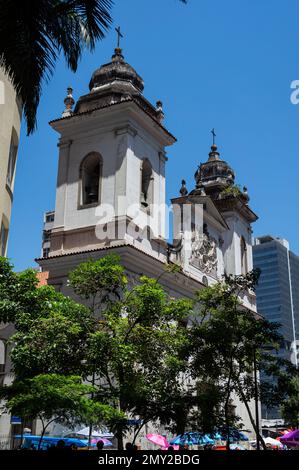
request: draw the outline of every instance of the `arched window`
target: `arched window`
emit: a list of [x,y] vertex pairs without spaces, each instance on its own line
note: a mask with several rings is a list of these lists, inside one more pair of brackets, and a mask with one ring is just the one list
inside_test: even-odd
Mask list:
[[81,205],[84,206],[91,205],[95,205],[100,203],[100,191],[101,187],[102,165],[102,161],[101,157],[98,153],[94,152],[87,155],[82,162],[80,169],[81,193]]
[[243,236],[241,238],[240,244],[241,242],[241,274],[247,274],[248,270],[247,255],[247,247],[246,242]]
[[153,173],[152,168],[150,162],[146,159],[145,159],[142,164],[141,173],[141,202],[142,206],[147,207],[151,204],[153,203]]

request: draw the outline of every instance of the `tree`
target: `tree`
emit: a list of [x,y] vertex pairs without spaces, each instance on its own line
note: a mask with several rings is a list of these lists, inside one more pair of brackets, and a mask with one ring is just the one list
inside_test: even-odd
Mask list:
[[[192,303],[184,299],[175,300],[169,297],[157,280],[141,276],[138,285],[130,286],[131,290],[125,288],[127,283],[117,257],[109,256],[98,261],[85,263],[74,270],[70,275],[70,286],[83,298],[88,301],[94,317],[99,319],[96,327],[89,337],[87,350],[86,377],[92,377],[92,382],[96,388],[94,398],[100,402],[112,405],[127,417],[138,416],[141,421],[141,426],[150,421],[158,421],[163,424],[170,423],[175,416],[176,397],[180,396],[183,387],[180,374],[186,370],[187,360],[184,350],[187,338],[185,325],[182,321],[188,316]],[[115,426],[119,449],[123,449],[123,436],[127,429],[127,420],[120,420]]]
[[219,405],[214,408],[220,420],[224,421],[227,438],[227,449],[229,449],[230,428],[238,422],[238,417],[231,413],[232,398],[235,393],[244,404],[247,410],[251,423],[263,445],[263,441],[256,426],[249,404],[251,400],[256,399],[256,383],[254,377],[254,362],[259,369],[259,363],[268,361],[268,356],[263,349],[264,344],[275,348],[281,336],[277,333],[277,325],[268,322],[263,318],[258,318],[241,304],[240,297],[255,287],[260,272],[254,271],[244,276],[227,276],[224,281],[203,289],[197,295],[198,310],[195,314],[190,332],[193,344],[192,361],[193,376],[196,381],[202,377],[210,381],[218,389]]
[[[50,79],[53,73],[56,62],[60,53],[63,52],[68,66],[74,73],[77,69],[78,62],[85,47],[93,50],[97,40],[104,38],[107,31],[112,23],[111,12],[113,0],[31,0],[29,8],[27,2],[20,0],[0,0],[0,64],[11,79],[13,85],[22,102],[27,126],[27,134],[32,133],[36,126],[36,114],[40,99],[43,82]],[[184,4],[187,0],[181,0]]]
[[263,405],[265,406],[267,410],[276,409],[281,409],[281,414],[284,419],[286,424],[294,428],[299,427],[299,418],[298,414],[299,406],[299,386],[299,373],[297,368],[291,362],[280,357],[275,357],[274,355],[269,357],[267,363],[261,363],[262,376],[261,387],[261,397]]
[[295,429],[299,428],[299,377],[297,371],[297,375],[293,378],[289,384],[289,389],[288,398],[283,402],[282,407],[282,416],[287,424]]
[[54,287],[46,286],[37,288],[38,281],[34,270],[27,270],[21,273],[13,273],[13,267],[6,258],[0,258],[0,321],[14,323],[16,331],[10,339],[13,349],[11,353],[14,374],[18,380],[44,373],[78,374],[82,368],[81,363],[85,356],[86,343],[88,334],[93,328],[94,320],[86,307],[55,291]]
[[[188,395],[180,376],[187,371],[188,362],[187,333],[185,321],[193,304],[185,299],[176,300],[169,297],[157,280],[142,277],[137,285],[127,287],[127,279],[118,256],[110,255],[99,260],[82,263],[69,276],[70,285],[89,307],[79,304],[48,287],[37,288],[36,274],[32,271],[15,274],[7,260],[3,260],[0,275],[1,290],[0,305],[1,318],[15,322],[16,332],[11,339],[13,346],[11,357],[15,378],[13,391],[17,390],[21,401],[26,406],[30,385],[34,387],[43,380],[48,381],[49,374],[58,378],[80,376],[82,382],[92,382],[90,398],[94,405],[113,410],[108,426],[116,432],[121,449],[124,434],[128,428],[127,420],[136,415],[141,420],[139,429],[149,421],[158,421],[166,425],[178,421],[177,414]],[[40,404],[37,411],[41,417],[43,412],[47,413],[47,419],[57,419],[58,413],[48,410],[47,401],[41,402],[38,397],[39,389],[31,392],[32,404],[35,398]],[[91,427],[96,422],[91,415],[89,423]],[[26,390],[25,396],[21,394],[23,385]],[[51,412],[56,416],[51,418]]]
[[[89,309],[47,286],[37,287],[37,279],[35,270],[27,270],[22,273],[13,273],[13,267],[6,258],[0,258],[0,321],[13,322],[16,330],[10,340],[13,347],[11,354],[14,381],[12,387],[1,387],[0,394],[8,399],[5,407],[24,418],[40,418],[43,426],[43,434],[53,420],[63,421],[88,418],[87,422],[99,422],[110,417],[113,422],[122,415],[111,407],[92,400],[93,387],[82,384],[85,368],[84,362],[86,358],[89,334],[94,331],[96,323]],[[86,401],[86,393],[90,393],[90,400]],[[77,394],[79,401],[75,400]]]
[[1,397],[6,400],[4,408],[9,412],[25,419],[39,419],[42,425],[42,431],[39,443],[38,449],[40,449],[43,437],[49,425],[55,421],[71,426],[77,423],[79,424],[93,420],[104,422],[108,422],[117,414],[111,407],[94,402],[89,396],[93,389],[90,385],[82,384],[81,376],[67,376],[55,374],[41,374],[29,379],[17,380],[10,386],[6,386],[1,389]]

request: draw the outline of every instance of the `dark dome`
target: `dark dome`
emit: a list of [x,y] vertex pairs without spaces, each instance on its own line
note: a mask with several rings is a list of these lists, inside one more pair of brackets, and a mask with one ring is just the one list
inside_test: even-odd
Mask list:
[[144,84],[142,79],[137,73],[132,66],[125,62],[122,53],[121,49],[115,48],[115,53],[112,57],[112,62],[103,65],[93,73],[89,86],[90,90],[95,90],[96,88],[111,84],[116,81],[121,82],[126,82],[126,84],[131,84],[135,88],[137,92],[142,93],[144,88]]

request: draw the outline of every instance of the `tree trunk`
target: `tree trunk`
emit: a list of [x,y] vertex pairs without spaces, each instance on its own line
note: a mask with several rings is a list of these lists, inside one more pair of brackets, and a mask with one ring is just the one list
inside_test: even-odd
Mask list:
[[123,427],[122,425],[118,425],[117,428],[116,436],[117,438],[117,442],[118,450],[122,450],[124,449],[123,440]]
[[134,433],[134,437],[132,443],[134,445],[136,441],[136,439],[141,430],[145,425],[146,423],[144,422],[143,424],[139,426],[138,430]]
[[232,377],[233,361],[231,356],[230,363],[230,369],[227,387],[227,397],[225,403],[224,409],[225,413],[226,433],[227,437],[226,442],[226,450],[230,452],[230,444],[229,440],[230,436],[229,413],[229,405],[231,390],[231,379]]
[[41,444],[47,427],[47,424],[45,427],[43,423],[42,422],[43,429],[42,427],[42,431],[38,445],[38,450],[40,450]]
[[267,450],[266,444],[265,443],[257,428],[255,421],[253,417],[247,400],[245,396],[241,387],[239,387],[239,391],[248,413],[249,417],[250,420],[255,432],[258,437],[261,444],[262,444],[263,450]]

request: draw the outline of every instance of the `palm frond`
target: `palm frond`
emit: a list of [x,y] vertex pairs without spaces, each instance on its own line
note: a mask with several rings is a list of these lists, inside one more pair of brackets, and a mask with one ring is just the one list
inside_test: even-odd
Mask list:
[[23,104],[24,116],[27,123],[27,134],[32,133],[36,127],[36,114],[41,94],[42,84],[52,76],[58,56],[62,51],[71,70],[76,71],[84,46],[93,49],[98,39],[103,39],[112,22],[110,11],[113,4],[113,0],[31,0],[30,5],[22,0],[0,0],[0,65],[5,71],[11,80],[13,85]]

